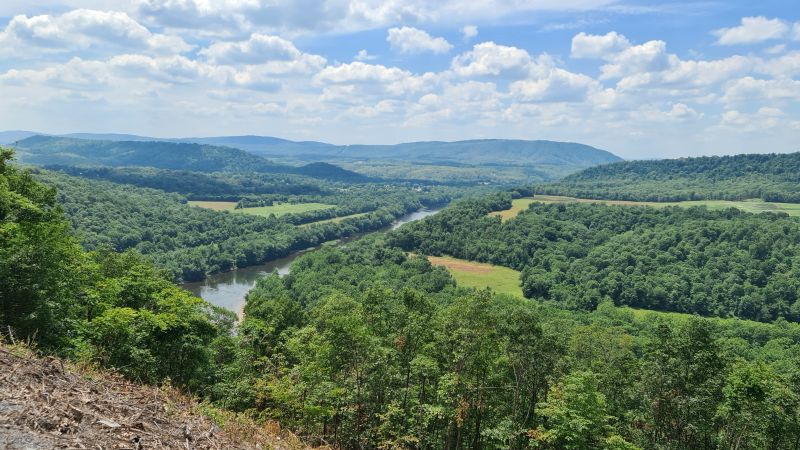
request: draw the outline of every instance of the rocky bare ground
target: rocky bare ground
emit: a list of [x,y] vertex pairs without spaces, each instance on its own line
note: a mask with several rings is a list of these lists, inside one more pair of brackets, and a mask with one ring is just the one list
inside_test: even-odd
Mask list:
[[173,389],[142,386],[128,382],[116,375],[77,369],[56,358],[35,358],[26,348],[0,346],[0,449],[265,449],[288,450],[305,448],[295,436],[281,431],[277,425],[262,426],[230,415],[221,428],[200,412],[200,405]]

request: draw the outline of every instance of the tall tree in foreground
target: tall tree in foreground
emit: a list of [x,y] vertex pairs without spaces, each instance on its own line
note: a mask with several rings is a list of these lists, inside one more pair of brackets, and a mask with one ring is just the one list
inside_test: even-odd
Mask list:
[[84,253],[56,201],[55,191],[34,180],[29,173],[9,164],[14,152],[0,148],[0,333],[35,343],[42,351],[70,356],[115,369],[132,379],[155,384],[168,378],[180,386],[203,390],[215,381],[215,357],[232,329],[234,318],[173,284],[167,274],[160,272],[141,256],[132,252],[121,254],[109,251]]
[[35,181],[28,173],[19,170],[9,163],[14,155],[12,150],[0,148],[0,306],[0,324],[4,325],[2,332],[24,339],[36,337],[39,343],[50,348],[56,348],[66,345],[65,339],[76,330],[74,320],[80,296],[80,289],[85,280],[84,269],[88,262],[76,240],[71,236],[69,224],[64,220],[56,202],[55,191]]

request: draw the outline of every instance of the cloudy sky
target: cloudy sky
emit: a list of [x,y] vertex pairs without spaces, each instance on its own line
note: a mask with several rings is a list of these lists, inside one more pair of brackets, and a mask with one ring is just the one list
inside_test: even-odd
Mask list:
[[651,2],[614,0],[79,0],[1,0],[0,5],[0,130],[22,129],[53,133],[79,132],[122,132],[164,137],[256,134],[345,144],[486,138],[548,139],[584,142],[629,158],[758,152],[800,151],[800,8],[797,0]]

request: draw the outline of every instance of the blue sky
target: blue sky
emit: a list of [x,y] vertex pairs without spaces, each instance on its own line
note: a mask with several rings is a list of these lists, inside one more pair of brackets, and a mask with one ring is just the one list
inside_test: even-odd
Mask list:
[[800,151],[800,9],[796,1],[634,2],[607,0],[499,0],[479,2],[463,0],[326,0],[3,0],[0,13],[0,128],[52,132],[118,132],[168,137],[255,134],[341,143],[385,143],[437,139],[510,138],[576,141],[604,148],[629,159],[729,153]]

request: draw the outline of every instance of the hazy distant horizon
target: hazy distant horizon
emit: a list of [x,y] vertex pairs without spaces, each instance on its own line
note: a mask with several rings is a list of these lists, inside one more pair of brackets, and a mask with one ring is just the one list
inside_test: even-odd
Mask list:
[[[497,138],[490,137],[470,139],[434,140],[416,140],[385,143],[363,142],[347,142],[339,143],[326,141],[319,139],[313,139],[295,140],[280,136],[252,134],[226,135],[163,136],[156,136],[133,133],[101,132],[93,132],[77,131],[62,133],[57,133],[29,130],[0,130],[0,136],[4,133],[23,132],[44,135],[69,137],[72,135],[103,135],[134,136],[138,138],[149,138],[160,140],[200,139],[211,138],[240,137],[252,137],[273,138],[296,142],[315,142],[339,146],[358,145],[395,145],[435,141],[444,142],[452,142],[476,140],[522,140],[533,141],[550,139]],[[652,160],[704,156],[719,156],[739,154],[778,153],[793,153],[800,152],[800,144],[796,148],[785,151],[767,150],[769,151],[716,152],[696,153],[681,155],[674,154],[634,156],[627,157],[616,152],[612,149],[601,147],[588,142],[562,140],[557,142],[569,142],[587,145],[602,150],[607,151],[628,161],[639,160]],[[80,136],[71,136],[79,139]]]

